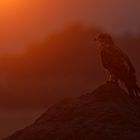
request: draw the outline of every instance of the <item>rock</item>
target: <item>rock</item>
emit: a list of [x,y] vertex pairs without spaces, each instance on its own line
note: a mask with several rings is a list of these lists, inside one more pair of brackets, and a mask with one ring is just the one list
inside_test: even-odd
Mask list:
[[73,99],[66,99],[55,105],[51,107],[39,118],[31,125],[17,132],[4,140],[140,140],[140,111],[139,102],[135,101],[128,96],[126,92],[117,85],[111,83],[107,83],[97,88],[93,93],[89,93]]

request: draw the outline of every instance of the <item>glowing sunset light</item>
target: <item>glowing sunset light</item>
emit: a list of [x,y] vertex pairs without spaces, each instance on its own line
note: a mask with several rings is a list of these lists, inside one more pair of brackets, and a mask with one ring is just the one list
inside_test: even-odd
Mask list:
[[23,7],[25,3],[23,0],[0,0],[0,16],[2,16],[3,18],[3,16],[7,17],[8,15],[12,15],[14,13],[18,13],[22,8],[23,10],[22,6]]
[[1,9],[5,10],[3,9],[7,10],[9,8],[14,8],[20,4],[20,0],[0,0],[0,9]]

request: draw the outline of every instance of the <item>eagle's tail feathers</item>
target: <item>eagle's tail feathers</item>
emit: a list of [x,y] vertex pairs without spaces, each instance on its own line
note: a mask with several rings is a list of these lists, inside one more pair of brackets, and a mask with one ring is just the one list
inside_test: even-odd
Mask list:
[[136,97],[139,98],[140,98],[140,88],[137,84],[134,90],[135,90]]
[[131,87],[128,88],[129,94],[129,95],[133,100],[135,98],[140,99],[140,88],[137,84],[134,88],[129,88]]
[[137,84],[136,87],[136,88],[139,93],[140,93],[140,88]]

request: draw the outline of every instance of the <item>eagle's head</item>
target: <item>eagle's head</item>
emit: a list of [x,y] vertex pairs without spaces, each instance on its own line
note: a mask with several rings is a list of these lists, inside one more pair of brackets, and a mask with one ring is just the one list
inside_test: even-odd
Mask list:
[[113,46],[114,44],[113,40],[112,39],[111,35],[110,35],[106,33],[100,33],[96,35],[94,39],[100,46]]

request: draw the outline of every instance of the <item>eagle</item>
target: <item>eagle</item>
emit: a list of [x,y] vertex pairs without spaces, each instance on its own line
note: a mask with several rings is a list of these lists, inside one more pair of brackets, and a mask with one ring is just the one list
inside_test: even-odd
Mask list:
[[110,35],[106,33],[100,33],[96,35],[94,39],[99,45],[99,47],[102,63],[105,69],[107,69],[109,72],[109,81],[118,84],[119,81],[124,84],[127,89],[130,96],[130,97],[135,98],[139,98],[140,89],[137,83],[136,72],[134,67],[129,58],[119,47],[115,45],[111,36],[112,35]]

